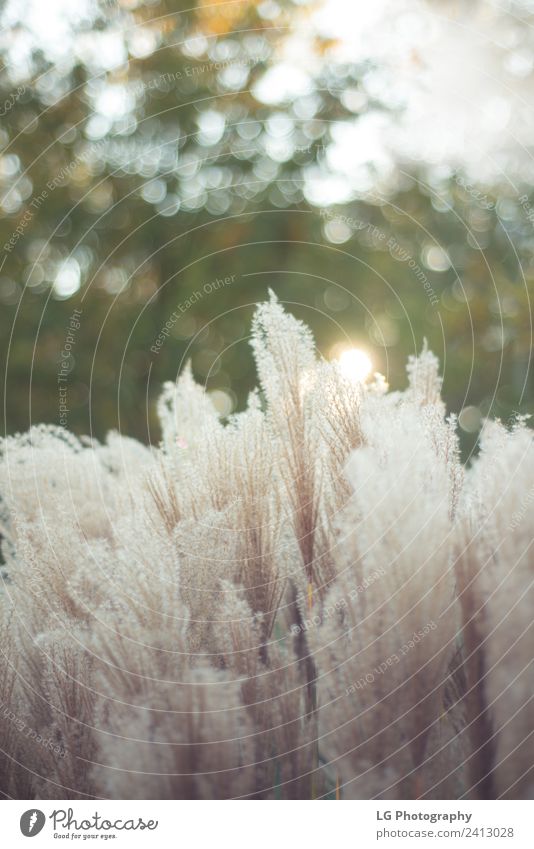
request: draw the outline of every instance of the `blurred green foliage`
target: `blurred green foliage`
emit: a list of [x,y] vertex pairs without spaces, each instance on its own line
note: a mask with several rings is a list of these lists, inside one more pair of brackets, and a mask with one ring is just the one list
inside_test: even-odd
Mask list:
[[[527,254],[533,227],[517,200],[486,186],[473,188],[452,171],[433,179],[414,168],[399,183],[394,195],[380,200],[361,197],[341,207],[318,208],[308,202],[302,187],[310,168],[324,160],[334,125],[357,116],[343,103],[343,90],[358,88],[362,67],[323,68],[313,93],[282,104],[267,104],[254,95],[255,84],[275,61],[278,47],[300,4],[278,4],[276,20],[264,10],[270,4],[129,3],[95,6],[94,16],[74,27],[72,60],[68,68],[35,47],[26,76],[6,61],[0,80],[1,125],[0,328],[5,375],[5,430],[11,433],[37,421],[58,421],[58,372],[74,308],[81,310],[80,325],[69,348],[68,427],[100,438],[111,427],[145,440],[158,440],[154,401],[164,380],[173,379],[189,357],[198,380],[227,393],[239,409],[256,380],[247,341],[253,306],[270,288],[313,328],[320,352],[329,357],[338,342],[364,347],[392,387],[403,386],[406,358],[421,348],[424,337],[443,363],[445,399],[453,412],[472,405],[483,417],[532,411],[534,390],[530,371],[532,267]],[[122,42],[125,57],[99,67],[97,59],[106,33]],[[477,418],[466,417],[466,450],[475,443]],[[89,36],[94,40],[92,61],[73,46]],[[158,348],[155,341],[175,312],[167,337]],[[24,20],[14,27],[13,38],[24,38]],[[290,139],[291,156],[279,150]],[[212,283],[235,276],[229,285]],[[328,46],[317,42],[318,54]]]

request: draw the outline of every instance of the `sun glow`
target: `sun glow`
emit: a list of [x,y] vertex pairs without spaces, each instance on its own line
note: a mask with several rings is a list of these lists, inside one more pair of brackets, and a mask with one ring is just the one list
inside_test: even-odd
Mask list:
[[366,352],[361,349],[355,348],[344,350],[339,356],[338,361],[340,370],[344,377],[355,382],[364,382],[371,372],[372,368],[372,361]]

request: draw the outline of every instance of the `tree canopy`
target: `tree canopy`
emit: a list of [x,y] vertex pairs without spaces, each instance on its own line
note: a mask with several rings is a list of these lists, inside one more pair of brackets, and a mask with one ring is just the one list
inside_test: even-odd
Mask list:
[[[348,39],[329,25],[336,1],[143,2],[56,2],[49,6],[28,0],[25,5],[9,3],[2,9],[0,123],[0,331],[6,366],[5,429],[25,430],[31,421],[59,421],[59,387],[67,386],[64,422],[71,430],[102,436],[110,427],[157,442],[154,403],[163,381],[174,378],[187,359],[223,413],[242,408],[256,379],[246,334],[254,304],[271,289],[312,327],[320,350],[328,359],[347,343],[365,350],[393,388],[405,385],[404,362],[427,341],[443,363],[445,400],[458,413],[468,447],[473,444],[482,417],[531,412],[534,391],[530,371],[533,220],[527,138],[515,124],[499,136],[507,101],[482,89],[477,105],[491,117],[493,146],[477,152],[472,126],[484,137],[483,119],[449,109],[467,151],[451,129],[449,149],[435,153],[448,130],[440,103],[440,44],[445,50],[451,29],[464,34],[453,42],[479,68],[491,60],[512,106],[528,96],[533,63],[528,13],[521,2],[508,14],[496,9],[487,26],[487,57],[462,20],[451,17],[432,48],[432,30],[447,3],[403,3],[400,18],[415,7],[421,21],[402,48],[402,26],[397,20],[389,57],[356,41],[356,18],[347,22]],[[477,75],[464,73],[466,98],[472,102]],[[364,22],[370,29],[385,25],[378,17]],[[414,141],[424,139],[425,149],[415,150]],[[391,140],[380,151],[377,139]]]

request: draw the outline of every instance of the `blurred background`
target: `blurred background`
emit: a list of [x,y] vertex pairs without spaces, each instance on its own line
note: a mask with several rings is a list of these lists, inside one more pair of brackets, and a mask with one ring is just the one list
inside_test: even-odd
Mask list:
[[322,356],[344,356],[346,366],[362,373],[382,372],[393,389],[404,387],[406,359],[427,341],[442,362],[447,409],[458,413],[465,456],[475,447],[482,418],[533,412],[534,384],[530,368],[534,266],[534,109],[534,2],[530,0],[373,0],[372,4],[349,0],[144,0],[7,0],[0,11],[0,325],[4,430],[10,434],[42,420],[101,438],[112,427],[146,441],[159,441],[154,405],[164,380],[174,380],[187,359],[223,415],[242,409],[256,378],[247,339],[254,304],[271,290],[312,328]]

